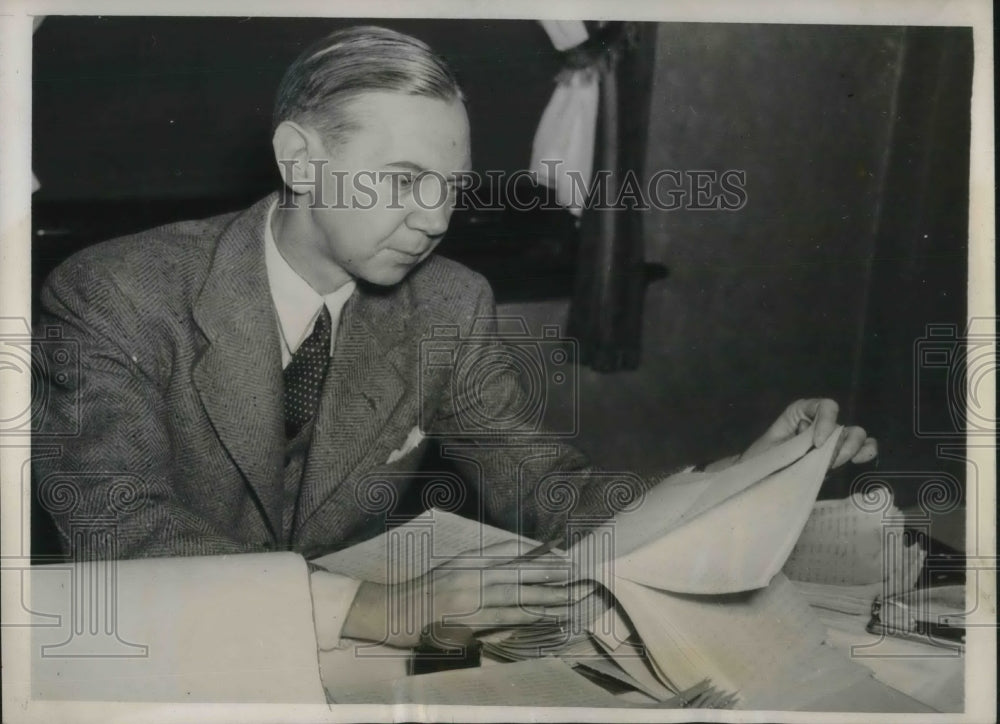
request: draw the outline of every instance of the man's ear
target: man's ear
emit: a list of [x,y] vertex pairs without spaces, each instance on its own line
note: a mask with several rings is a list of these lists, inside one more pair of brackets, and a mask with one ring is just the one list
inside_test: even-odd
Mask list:
[[282,121],[275,130],[272,139],[272,144],[278,169],[285,185],[295,194],[313,194],[317,187],[316,172],[322,168],[311,162],[311,147],[309,131],[293,121]]

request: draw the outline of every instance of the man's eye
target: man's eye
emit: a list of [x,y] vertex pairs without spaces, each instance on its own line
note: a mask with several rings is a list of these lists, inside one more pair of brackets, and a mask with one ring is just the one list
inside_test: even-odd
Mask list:
[[401,188],[408,188],[413,185],[414,181],[414,177],[410,174],[402,174],[395,177],[396,179],[397,186]]

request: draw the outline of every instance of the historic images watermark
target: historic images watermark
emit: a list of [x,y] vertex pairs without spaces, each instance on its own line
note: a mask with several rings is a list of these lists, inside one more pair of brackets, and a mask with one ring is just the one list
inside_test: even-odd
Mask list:
[[[298,190],[311,190],[311,208],[369,210],[376,209],[401,210],[412,204],[425,211],[500,211],[560,210],[566,207],[556,202],[553,179],[564,179],[569,207],[598,210],[717,211],[739,211],[748,204],[747,171],[739,169],[659,169],[641,176],[630,169],[617,176],[607,169],[598,169],[589,180],[576,170],[560,171],[561,160],[542,161],[545,171],[523,169],[513,172],[504,170],[464,171],[447,176],[431,169],[392,168],[351,172],[328,167],[328,159],[310,159],[302,175],[294,159],[280,159],[287,179],[295,178]],[[282,209],[294,206],[294,192],[283,185],[279,205]],[[548,189],[551,193],[537,194],[525,189]]]
[[[31,404],[7,414],[0,421],[0,437],[32,434],[56,437],[76,436],[80,433],[79,400],[80,362],[79,343],[66,334],[62,326],[50,324],[33,337],[29,321],[23,318],[0,318],[0,380],[14,388],[27,379],[31,383]],[[56,410],[51,401],[51,391],[57,386],[72,393],[60,396],[61,406]]]
[[[968,475],[964,481],[945,470],[868,471],[858,475],[852,485],[853,498],[865,512],[881,514],[886,585],[873,610],[871,631],[879,635],[874,643],[852,646],[852,656],[859,658],[944,658],[960,656],[961,644],[979,628],[995,629],[995,611],[983,611],[983,603],[994,600],[993,592],[983,586],[982,574],[997,572],[996,552],[980,550],[979,511],[985,492],[996,483],[994,473],[981,470],[973,453],[976,448],[994,448],[997,423],[995,402],[997,319],[974,316],[963,331],[954,323],[926,324],[925,334],[913,342],[913,435],[936,443],[937,458],[964,465]],[[889,554],[905,555],[918,549],[895,544],[904,539],[927,551],[935,537],[935,526],[968,510],[965,540],[972,545],[953,555],[931,555],[923,563],[922,582],[902,597],[890,585],[891,566],[901,564]],[[893,506],[891,490],[916,489],[917,507],[903,514]],[[933,585],[936,578],[954,582],[949,586]],[[915,648],[911,642],[930,645]]]
[[[449,470],[420,473],[422,507],[429,510],[416,518],[394,516],[402,485],[413,482],[411,473],[387,471],[368,474],[354,484],[354,503],[367,514],[384,518],[386,533],[371,542],[374,568],[366,576],[386,585],[392,604],[386,608],[381,642],[356,644],[352,649],[358,658],[409,658],[410,651],[383,647],[386,642],[402,637],[415,640],[431,621],[442,621],[444,626],[471,626],[477,629],[504,628],[516,638],[521,625],[491,625],[492,616],[499,614],[496,601],[488,600],[484,571],[516,564],[502,589],[502,605],[508,611],[523,612],[531,621],[532,637],[547,630],[546,642],[519,644],[522,655],[539,656],[561,648],[594,631],[606,640],[631,646],[627,655],[641,657],[645,652],[620,617],[611,615],[614,586],[616,522],[601,511],[634,511],[643,504],[646,483],[632,472],[554,472],[533,483],[527,479],[531,461],[554,453],[551,445],[517,447],[519,494],[536,502],[539,511],[566,519],[565,536],[555,545],[545,546],[545,555],[530,556],[531,544],[506,536],[503,542],[496,542],[480,527],[472,538],[462,540],[463,551],[456,552],[456,529],[442,514],[457,511],[467,502],[465,483]],[[564,584],[565,602],[544,605],[522,598],[522,584],[537,583],[538,574],[552,574]],[[480,581],[463,596],[439,599],[436,594],[458,575]],[[596,491],[599,500],[589,513],[578,512],[581,495]],[[472,461],[465,446],[449,446],[447,458]],[[442,657],[462,656],[460,651],[450,651]],[[585,652],[570,657],[585,658],[593,655]]]
[[[459,434],[463,436],[500,438],[527,434],[548,437],[574,437],[579,429],[578,341],[562,334],[559,325],[544,325],[538,335],[529,334],[529,325],[522,316],[477,318],[467,333],[455,325],[435,325],[420,342],[418,387],[421,404],[420,428],[427,436]],[[569,408],[568,422],[561,425],[546,424],[546,413],[555,400]],[[435,419],[448,419],[449,425],[441,429],[430,416],[429,410],[435,410]],[[441,405],[425,404],[438,399],[443,401],[444,411]]]
[[[22,556],[4,556],[1,569],[24,585],[25,575],[34,570],[38,576],[57,577],[64,596],[58,611],[37,609],[37,601],[21,600],[21,610],[8,612],[0,626],[58,630],[66,637],[60,642],[41,644],[41,658],[147,658],[149,651],[145,644],[131,642],[119,629],[118,564],[118,522],[125,516],[134,514],[149,502],[149,493],[143,480],[127,471],[108,470],[85,473],[68,471],[51,474],[35,485],[34,503],[49,515],[58,516],[66,523],[65,533],[72,539],[72,549],[81,553],[71,561],[60,557],[42,570],[33,566],[26,538],[22,545]],[[33,332],[27,318],[0,318],[0,370],[4,383],[19,387],[30,381],[31,402],[0,420],[0,436],[17,437],[32,434],[34,447],[30,460],[61,455],[63,441],[81,434],[80,391],[83,381],[79,341],[73,338],[72,330],[59,325],[48,325]],[[21,489],[29,487],[26,466]]]
[[962,439],[966,437],[995,439],[997,424],[995,401],[989,397],[996,388],[997,318],[973,317],[963,333],[955,323],[926,324],[925,335],[914,342],[914,419],[914,434],[918,437],[945,441]]
[[[52,642],[52,633],[43,635],[51,643],[40,643],[40,658],[70,659],[145,658],[149,656],[149,645],[131,641],[127,632],[120,631],[119,614],[120,605],[118,579],[119,519],[139,512],[149,501],[149,493],[143,479],[129,473],[111,470],[83,474],[74,472],[52,473],[38,484],[37,502],[47,513],[65,519],[75,558],[39,568],[25,567],[15,560],[3,560],[3,571],[19,573],[23,585],[25,571],[33,570],[37,587],[49,593],[30,601],[22,600],[19,615],[2,622],[3,627],[13,626],[37,629],[58,629],[64,640]],[[42,610],[47,606],[56,606],[56,610]]]
[[[631,635],[609,612],[614,575],[615,533],[614,511],[639,508],[648,484],[632,472],[580,470],[538,475],[536,463],[560,454],[559,439],[573,438],[579,430],[579,380],[577,340],[563,334],[558,325],[545,325],[534,335],[527,319],[518,316],[490,316],[473,319],[467,328],[450,325],[432,325],[419,343],[419,428],[424,436],[448,438],[440,451],[441,458],[463,468],[464,481],[449,470],[421,474],[423,507],[432,513],[412,520],[393,520],[403,483],[411,483],[411,473],[376,472],[356,483],[355,502],[367,515],[384,517],[386,524],[380,578],[395,588],[397,605],[386,610],[384,641],[398,636],[415,637],[428,620],[482,626],[481,619],[492,615],[483,597],[469,599],[446,610],[430,610],[438,585],[447,585],[446,576],[479,576],[484,567],[508,565],[511,551],[492,546],[480,535],[474,546],[456,555],[447,525],[443,525],[434,511],[457,511],[469,504],[467,489],[479,490],[477,520],[487,520],[482,493],[488,488],[478,455],[504,455],[517,485],[517,532],[531,531],[533,514],[566,521],[565,533],[557,549],[537,559],[519,561],[517,575],[531,579],[542,573],[557,570],[575,580],[586,580],[590,588],[566,587],[567,601],[558,610],[520,599],[520,577],[505,586],[505,608],[521,610],[559,633],[544,646],[558,646],[586,633],[588,626],[601,626],[603,636],[625,643]],[[367,643],[354,647],[358,657],[398,655]],[[559,404],[563,423],[553,426],[549,410]]]

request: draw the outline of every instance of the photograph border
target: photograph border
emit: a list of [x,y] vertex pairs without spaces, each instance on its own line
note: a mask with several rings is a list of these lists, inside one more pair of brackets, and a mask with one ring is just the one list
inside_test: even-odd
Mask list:
[[[464,18],[519,19],[572,18],[686,22],[876,25],[972,26],[974,62],[969,192],[968,317],[995,319],[994,81],[992,5],[985,0],[919,0],[915,2],[747,2],[714,0],[671,4],[645,0],[623,3],[556,0],[542,4],[528,0],[481,2],[465,0],[423,0],[412,2],[322,0],[288,0],[277,4],[263,0],[180,0],[168,3],[140,3],[123,0],[0,0],[0,255],[0,320],[30,320],[31,176],[31,40],[33,15],[137,15]],[[385,720],[546,721],[761,721],[899,721],[899,714],[708,711],[704,710],[599,710],[564,708],[500,707],[479,708],[407,705],[325,706],[154,703],[142,704],[30,701],[30,628],[5,628],[3,635],[3,718],[10,721],[105,721],[112,719],[154,721],[381,721]],[[996,600],[995,480],[979,492],[978,509],[969,509],[966,528],[969,556],[994,562],[979,571],[979,587],[968,586],[970,625],[965,664],[966,708],[964,714],[911,716],[907,719],[934,721],[987,721],[996,717]],[[0,447],[2,556],[5,563],[30,559],[30,486],[25,483],[31,436],[5,436]],[[968,437],[967,479],[974,480],[977,471],[996,471],[996,448]],[[0,388],[0,418],[30,406],[30,391],[27,378],[24,385]],[[20,605],[31,597],[27,587],[3,586],[3,609]],[[995,389],[979,391],[993,405]]]

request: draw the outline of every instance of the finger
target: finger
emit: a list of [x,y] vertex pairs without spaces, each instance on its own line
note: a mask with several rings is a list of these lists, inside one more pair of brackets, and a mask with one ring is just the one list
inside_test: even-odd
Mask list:
[[[547,609],[529,610],[511,607],[483,608],[468,616],[463,616],[459,622],[476,630],[485,630],[507,626],[530,624],[538,622],[555,622],[560,619],[568,617],[568,610],[564,608],[560,609]],[[552,611],[557,611],[563,611],[562,616]]]
[[568,555],[563,553],[553,553],[551,552],[540,555],[533,555],[530,557],[516,557],[508,561],[500,563],[492,567],[498,568],[517,569],[568,569],[572,566],[572,562]]
[[789,412],[794,418],[798,418],[804,416],[807,421],[811,422],[816,416],[819,407],[824,398],[811,398],[809,399],[801,399],[794,402],[789,406]]
[[856,426],[846,428],[842,444],[831,467],[837,467],[845,463],[859,453],[867,438],[867,435],[864,429]]
[[515,566],[511,565],[482,569],[482,585],[524,584],[539,583],[564,583],[573,579],[574,575],[571,565],[566,562],[562,562],[558,565],[548,564],[539,564],[534,561],[528,561]]
[[813,438],[814,446],[819,447],[823,445],[837,427],[837,417],[839,413],[839,407],[837,403],[830,399],[820,399],[818,400],[810,400],[809,403],[815,403],[813,418],[815,421],[814,436]]
[[876,458],[878,454],[878,449],[877,442],[875,438],[868,437],[854,457],[851,458],[851,461],[858,464],[870,462]]
[[561,605],[565,606],[571,603],[569,593],[565,588],[533,585],[506,584],[487,587],[483,589],[482,603],[483,607],[506,606],[550,606]]

